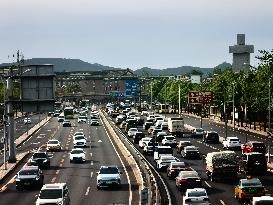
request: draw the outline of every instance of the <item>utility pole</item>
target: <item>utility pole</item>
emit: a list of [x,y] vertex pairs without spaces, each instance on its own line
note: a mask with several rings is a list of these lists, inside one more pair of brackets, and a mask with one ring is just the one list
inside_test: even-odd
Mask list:
[[234,95],[235,87],[235,82],[231,83],[233,84],[233,92],[232,92],[233,94],[232,98],[233,108],[233,114],[232,118],[234,119],[232,119],[233,127],[233,131],[235,128],[235,99]]
[[179,94],[178,92],[179,96],[179,100],[178,104],[179,108],[178,111],[179,109],[179,117],[181,117],[181,95],[180,91],[181,92],[180,88],[181,90],[180,86],[180,82],[179,84],[179,91],[178,90]]
[[269,126],[268,124],[269,130],[267,131],[271,132],[271,76],[269,79],[269,101],[268,116],[268,120]]
[[9,160],[7,160],[11,163],[15,163],[16,161],[16,151],[14,135],[14,120],[13,105],[12,101],[13,89],[13,82],[12,77],[13,73],[11,68],[9,76],[7,80],[7,95],[8,99],[7,106],[7,113],[9,125],[8,129],[9,143]]
[[164,104],[165,117],[166,119],[166,111],[167,107],[166,102],[166,92],[167,94],[166,89],[166,85],[167,81],[165,84],[165,106]]
[[152,107],[153,95],[153,81],[151,84],[151,95],[150,108],[152,111]]
[[226,90],[224,90],[224,114],[225,128],[225,139],[227,139],[227,126],[226,111]]

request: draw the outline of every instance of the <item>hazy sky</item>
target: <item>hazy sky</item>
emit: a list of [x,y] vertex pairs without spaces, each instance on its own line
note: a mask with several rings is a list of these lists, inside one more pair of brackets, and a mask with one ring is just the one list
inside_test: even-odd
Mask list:
[[25,58],[48,57],[77,58],[88,62],[124,68],[137,69],[146,66],[153,68],[160,68],[175,67],[186,65],[205,67],[213,67],[225,61],[232,62],[232,55],[228,53],[228,46],[236,44],[236,33],[246,33],[246,44],[254,44],[255,52],[252,56],[252,65],[258,64],[253,57],[258,54],[257,50],[271,50],[273,46],[273,0],[268,0],[0,0],[0,63],[13,61],[7,58],[18,50],[23,52]]

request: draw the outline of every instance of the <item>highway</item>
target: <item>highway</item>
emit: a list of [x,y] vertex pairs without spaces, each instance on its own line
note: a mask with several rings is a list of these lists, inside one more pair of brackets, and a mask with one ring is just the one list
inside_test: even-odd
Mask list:
[[[216,182],[211,182],[207,177],[205,171],[205,165],[203,160],[192,160],[182,159],[180,155],[174,150],[174,155],[180,159],[181,161],[185,161],[189,166],[196,170],[200,175],[202,179],[203,186],[207,191],[212,204],[231,205],[236,205],[240,203],[234,198],[234,187],[237,182],[228,181]],[[202,155],[205,155],[210,152],[218,151],[223,150],[221,144],[207,144],[201,141],[203,139],[194,139],[189,135],[182,138],[177,138],[177,141],[183,140],[187,140],[191,141],[193,145],[197,146]],[[182,203],[183,195],[182,193],[178,191],[175,185],[175,180],[170,180],[166,175],[166,171],[160,171],[161,175],[164,179],[167,184],[168,188],[171,193],[172,203],[177,205]],[[221,137],[223,137],[224,128],[223,126],[212,122],[207,119],[203,119],[203,128],[206,130],[213,130],[218,132]],[[268,193],[273,194],[273,181],[272,174],[268,173],[267,175],[263,176],[257,176],[262,182],[264,186],[268,189]],[[184,116],[185,122],[188,125],[195,127],[200,127],[200,120],[194,117],[188,116]],[[238,136],[243,143],[245,138],[245,133],[234,130],[230,128],[228,130],[229,136]],[[266,139],[252,134],[248,134],[248,140],[261,140],[266,142]],[[155,166],[155,162],[151,156],[145,156],[151,164]],[[141,126],[137,126],[139,130],[147,134],[147,132],[143,130]],[[246,176],[243,174],[239,174],[238,179]],[[138,143],[134,145],[141,151],[138,147]],[[173,115],[167,115],[167,117],[171,117]],[[240,150],[236,152],[240,155]],[[127,133],[122,130],[125,135]],[[128,139],[132,141],[132,137]]]
[[[51,168],[47,170],[43,170],[44,176],[44,183],[49,183],[66,182],[68,185],[71,200],[70,204],[74,205],[87,204],[101,204],[105,205],[112,204],[137,204],[138,199],[135,193],[138,193],[138,188],[134,183],[134,179],[126,163],[127,162],[121,163],[124,157],[119,158],[117,152],[114,148],[109,136],[106,132],[104,126],[91,126],[88,124],[79,124],[73,119],[73,127],[64,127],[59,123],[57,122],[57,118],[53,118],[35,134],[21,146],[18,148],[18,152],[29,151],[34,151],[47,143],[48,139],[53,138],[57,139],[62,143],[63,149],[61,152],[52,152],[51,164]],[[39,190],[29,190],[17,191],[15,187],[15,175],[31,156],[29,156],[14,172],[5,182],[6,188],[0,194],[1,205],[17,205],[34,204],[35,200],[35,195],[39,194]],[[101,165],[117,165],[123,173],[121,176],[122,185],[120,189],[116,189],[97,190],[96,185],[96,173]],[[75,131],[83,131],[88,140],[87,147],[85,148],[87,161],[81,164],[79,163],[75,164],[69,162],[69,152],[73,147],[72,136]],[[134,189],[134,194],[130,193],[130,189]]]

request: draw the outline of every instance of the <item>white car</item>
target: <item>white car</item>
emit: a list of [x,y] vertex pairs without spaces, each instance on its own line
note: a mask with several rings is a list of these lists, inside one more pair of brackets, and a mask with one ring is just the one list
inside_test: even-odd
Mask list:
[[78,123],[86,123],[87,121],[87,117],[85,116],[79,116],[78,119]]
[[49,140],[47,143],[47,148],[46,146],[47,151],[61,151],[61,145],[60,141],[59,141],[55,139],[51,139],[53,140]]
[[171,135],[167,135],[166,137],[165,135],[162,141],[162,145],[168,145],[172,147],[175,147],[177,143],[176,138],[175,137]]
[[133,137],[134,136],[137,131],[138,133],[138,129],[136,128],[131,128],[129,129],[127,135],[128,133],[128,137]]
[[31,124],[31,119],[29,118],[24,118],[24,124]]
[[119,171],[118,167],[114,165],[115,166],[101,166],[99,172],[97,172],[97,189],[101,189],[103,187],[108,187],[113,186],[120,187],[121,183],[121,178],[120,174],[122,174],[123,173]]
[[52,184],[46,184],[42,187],[35,203],[36,205],[53,204],[68,205],[70,204],[70,200],[69,191],[66,183],[54,183]]
[[170,155],[165,156],[164,155],[160,156],[158,160],[156,162],[156,167],[159,171],[160,170],[164,168],[167,168],[171,163],[172,162],[178,162],[179,160],[179,159],[173,156],[168,156]]
[[146,144],[147,146],[148,142],[153,138],[147,137],[142,138],[139,142],[139,148],[141,148],[142,149]]
[[206,191],[204,188],[195,188],[193,189],[187,189],[183,197],[183,205],[190,205],[194,204],[203,205],[211,205],[211,204]]
[[223,141],[223,148],[226,149],[241,149],[241,143],[238,137],[227,137],[226,140]]
[[70,153],[70,163],[75,162],[85,162],[86,160],[85,151],[81,148],[74,148],[76,149],[72,149]]
[[73,140],[74,147],[86,147],[86,138],[82,135],[78,135],[74,137]]
[[192,130],[192,137],[203,137],[206,133],[203,128],[196,128]]

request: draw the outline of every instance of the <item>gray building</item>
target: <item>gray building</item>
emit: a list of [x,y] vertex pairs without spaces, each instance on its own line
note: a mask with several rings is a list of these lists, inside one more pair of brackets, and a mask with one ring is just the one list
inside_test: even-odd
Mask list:
[[250,67],[250,53],[254,53],[254,45],[246,45],[245,42],[245,34],[237,34],[237,44],[232,46],[229,46],[229,53],[232,53],[233,55],[233,59],[232,68],[234,72],[241,71],[241,70],[246,71],[248,71]]

